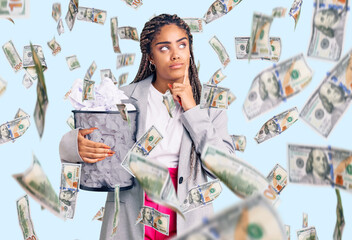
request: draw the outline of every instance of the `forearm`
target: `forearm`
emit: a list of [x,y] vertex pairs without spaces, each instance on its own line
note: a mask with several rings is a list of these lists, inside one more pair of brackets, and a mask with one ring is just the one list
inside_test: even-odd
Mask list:
[[75,129],[68,132],[67,132],[62,138],[60,142],[59,147],[60,158],[62,162],[77,163],[82,163],[83,161],[79,155],[78,150],[78,142],[77,144],[78,133],[79,129]]

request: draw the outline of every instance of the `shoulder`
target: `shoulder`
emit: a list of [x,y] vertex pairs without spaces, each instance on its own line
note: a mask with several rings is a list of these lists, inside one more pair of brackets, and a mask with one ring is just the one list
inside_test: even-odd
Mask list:
[[151,82],[153,78],[153,75],[150,76],[136,83],[129,83],[131,84],[118,88],[123,91],[126,96],[130,97],[136,89],[137,87],[141,85],[141,87],[147,83]]

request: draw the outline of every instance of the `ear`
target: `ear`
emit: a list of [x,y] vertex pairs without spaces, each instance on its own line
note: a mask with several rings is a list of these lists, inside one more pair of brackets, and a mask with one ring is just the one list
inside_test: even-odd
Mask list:
[[152,54],[148,54],[148,60],[153,63],[154,62]]

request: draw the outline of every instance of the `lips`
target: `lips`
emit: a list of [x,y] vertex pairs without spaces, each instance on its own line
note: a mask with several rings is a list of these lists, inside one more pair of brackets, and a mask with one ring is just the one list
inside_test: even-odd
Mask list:
[[183,65],[183,63],[175,63],[171,65],[170,64],[169,68],[174,69],[178,69],[182,67]]

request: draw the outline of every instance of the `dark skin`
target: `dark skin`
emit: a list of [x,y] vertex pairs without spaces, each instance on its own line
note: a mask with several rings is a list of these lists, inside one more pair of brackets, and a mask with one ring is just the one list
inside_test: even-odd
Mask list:
[[[190,55],[189,40],[186,31],[174,24],[170,24],[162,27],[159,33],[154,38],[151,44],[151,52],[149,56],[149,61],[156,66],[156,80],[152,84],[158,91],[164,94],[169,88],[173,96],[174,100],[179,102],[185,112],[186,111],[196,106],[188,74],[190,59]],[[91,141],[85,138],[85,135],[92,133],[96,128],[92,128],[88,129],[83,129],[79,130],[78,139],[78,152],[83,161],[87,163],[95,163],[113,155],[115,152],[111,151],[109,146],[104,144]]]

